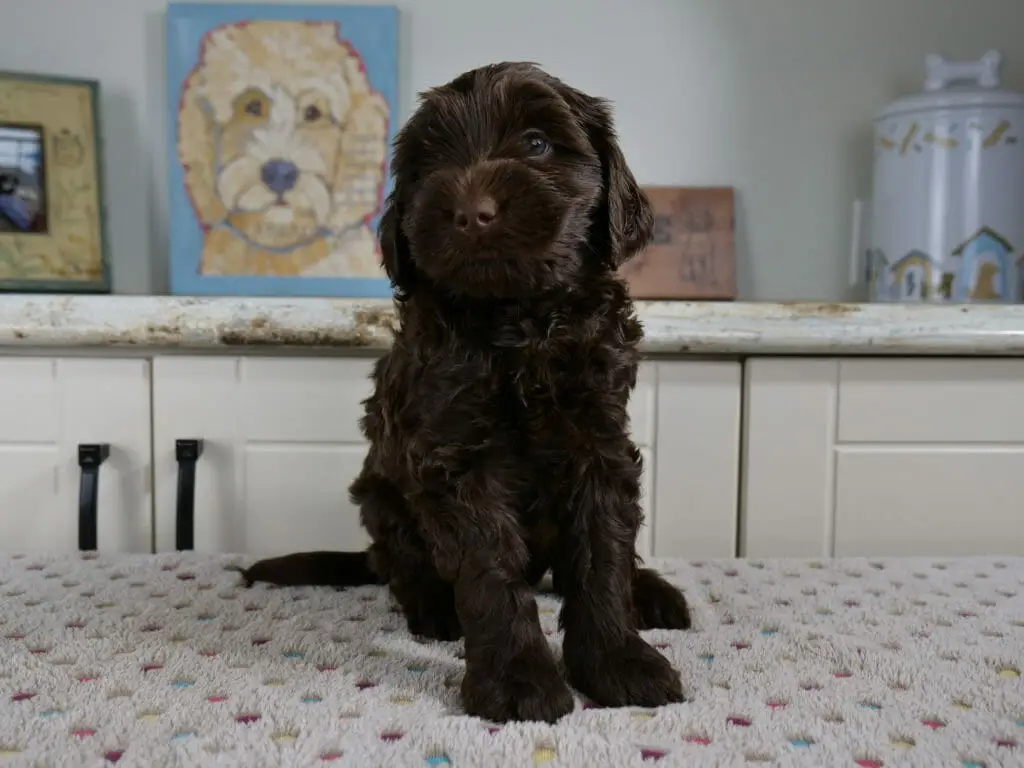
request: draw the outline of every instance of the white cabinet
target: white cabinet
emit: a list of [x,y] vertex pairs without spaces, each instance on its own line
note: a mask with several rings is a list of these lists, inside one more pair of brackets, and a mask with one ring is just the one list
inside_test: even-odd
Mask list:
[[748,556],[889,556],[1024,555],[1024,360],[882,359],[759,359],[749,360],[746,381],[745,469],[741,553]]
[[657,371],[656,436],[652,470],[654,491],[653,554],[658,557],[707,558],[736,555],[741,413],[741,363],[733,361],[665,361],[648,364]]
[[[203,552],[241,552],[259,555],[314,549],[360,549],[368,543],[355,507],[348,500],[348,486],[359,471],[367,449],[358,426],[363,400],[369,393],[372,358],[162,356],[154,359],[153,407],[156,551],[175,550],[179,468],[174,451],[177,439],[203,439],[203,454],[196,463],[194,499],[195,548]],[[643,503],[647,520],[637,545],[642,556],[729,556],[735,553],[740,407],[740,364],[736,362],[647,362],[643,363],[630,405],[633,435],[644,457]]]
[[262,555],[314,549],[362,549],[368,541],[359,521],[358,510],[348,500],[348,486],[360,470],[367,449],[358,428],[362,399],[369,395],[372,358],[263,357],[166,357],[154,359],[153,414],[156,538],[156,551],[175,550],[178,469],[175,450],[177,439],[203,439],[203,453],[196,463],[194,504],[195,550],[206,552],[240,552]]
[[152,545],[150,453],[150,363],[142,359],[22,357],[0,357],[0,551],[25,553],[75,551],[79,544],[79,502],[82,474],[78,458],[79,446],[106,445],[110,453],[99,467],[95,511],[96,543],[100,551],[127,552],[149,552]]

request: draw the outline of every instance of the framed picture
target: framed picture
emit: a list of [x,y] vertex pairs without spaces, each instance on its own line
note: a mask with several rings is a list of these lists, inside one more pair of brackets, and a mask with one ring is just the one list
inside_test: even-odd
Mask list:
[[99,116],[99,87],[97,81],[12,72],[0,72],[0,291],[110,292],[110,273],[105,230]]
[[736,280],[734,190],[730,187],[644,187],[655,211],[655,228],[653,241],[645,250],[623,265],[621,274],[628,284],[631,296],[636,299],[653,300],[735,300]]
[[392,291],[381,265],[376,230],[385,197],[390,191],[389,169],[390,147],[396,129],[398,9],[384,5],[171,4],[167,10],[168,60],[171,293],[180,294],[284,296],[389,297]]

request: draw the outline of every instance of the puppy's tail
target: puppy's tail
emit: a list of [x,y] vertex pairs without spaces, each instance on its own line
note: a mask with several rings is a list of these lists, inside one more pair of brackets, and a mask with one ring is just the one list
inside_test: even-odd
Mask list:
[[246,587],[250,587],[256,582],[266,582],[280,586],[322,586],[345,587],[382,584],[386,583],[371,569],[367,552],[349,552],[315,551],[287,555],[258,561],[247,568],[231,565],[227,569],[241,573]]

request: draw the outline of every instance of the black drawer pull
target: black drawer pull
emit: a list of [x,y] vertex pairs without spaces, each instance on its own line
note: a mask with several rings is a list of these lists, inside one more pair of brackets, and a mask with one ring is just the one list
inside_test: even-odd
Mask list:
[[176,459],[178,463],[177,497],[176,510],[176,550],[194,550],[194,516],[196,463],[203,453],[204,441],[200,439],[177,439],[175,446]]
[[78,463],[81,470],[79,500],[78,546],[80,551],[94,551],[98,549],[98,530],[97,514],[99,471],[100,467],[109,456],[110,450],[109,444],[79,444],[78,449]]

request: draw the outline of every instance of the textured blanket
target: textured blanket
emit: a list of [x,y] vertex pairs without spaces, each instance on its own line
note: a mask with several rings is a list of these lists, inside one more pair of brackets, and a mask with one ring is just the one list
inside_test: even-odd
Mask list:
[[[625,768],[629,766],[923,766],[1024,766],[1024,559],[655,562],[660,569],[687,591],[696,627],[690,632],[652,631],[644,634],[682,671],[688,702],[656,710],[596,708],[583,701],[559,724],[493,724],[464,716],[459,707],[460,643],[419,642],[408,634],[385,589],[241,588],[238,575],[223,568],[244,558],[173,554],[153,557],[0,557],[0,765],[25,766],[400,766]],[[557,650],[557,599],[540,595],[541,621]]]

